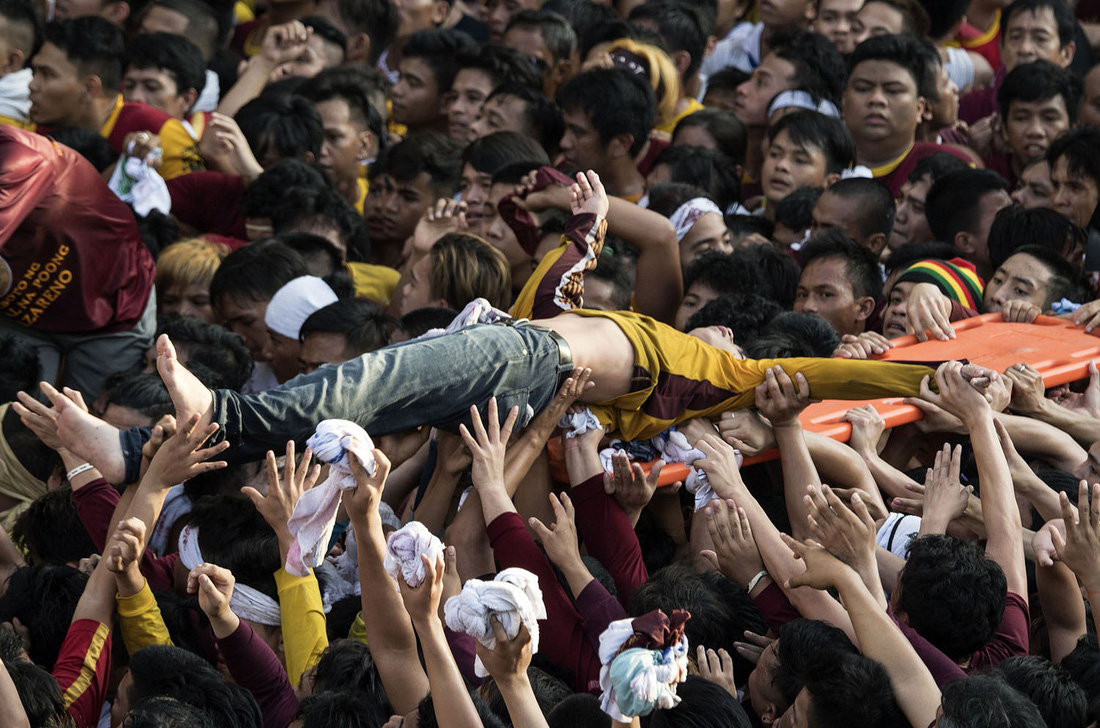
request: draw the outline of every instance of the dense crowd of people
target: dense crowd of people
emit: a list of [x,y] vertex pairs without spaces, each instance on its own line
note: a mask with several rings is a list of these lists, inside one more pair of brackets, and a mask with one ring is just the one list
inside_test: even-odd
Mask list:
[[[0,0],[0,726],[102,728],[611,728],[895,728],[1087,728],[1100,722],[1100,461],[1100,349],[1083,342],[1100,330],[1100,10],[1090,0],[360,0]],[[1073,340],[1077,381],[1043,381],[1053,354],[1037,344],[999,372],[968,341],[976,317],[1006,334],[993,342]],[[851,427],[846,441],[827,437],[806,409],[821,399]],[[899,397],[912,415],[887,422],[874,400]],[[954,360],[920,354],[957,339]]]

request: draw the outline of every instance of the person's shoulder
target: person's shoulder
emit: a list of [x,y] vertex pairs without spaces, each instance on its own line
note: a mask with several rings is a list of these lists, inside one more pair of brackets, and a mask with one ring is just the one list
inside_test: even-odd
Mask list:
[[918,141],[914,143],[913,148],[910,153],[910,158],[916,161],[938,153],[946,153],[974,166],[975,159],[956,145],[931,142]]
[[124,135],[133,131],[147,131],[155,133],[169,121],[174,118],[165,112],[143,103],[137,102],[123,102],[114,131]]

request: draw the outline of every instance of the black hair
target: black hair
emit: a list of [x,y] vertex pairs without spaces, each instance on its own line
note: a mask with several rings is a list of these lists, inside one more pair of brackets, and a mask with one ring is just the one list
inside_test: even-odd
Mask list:
[[31,727],[66,728],[76,723],[67,711],[59,684],[49,671],[38,665],[22,661],[4,664],[19,696],[22,707]]
[[390,320],[380,306],[370,301],[358,299],[334,302],[312,313],[301,326],[299,337],[303,341],[312,333],[336,333],[344,335],[347,340],[345,352],[354,357],[386,346],[388,342]]
[[907,614],[909,625],[952,660],[961,660],[989,642],[1000,622],[1004,611],[1007,588],[1006,578],[1000,566],[986,557],[980,545],[941,535],[929,535],[911,540],[909,548],[908,560],[899,577],[901,592],[895,610]]
[[971,675],[965,678],[949,682],[941,688],[941,714],[936,723],[937,728],[1046,728],[1038,708],[1023,694],[998,677],[991,675]]
[[11,539],[28,553],[29,562],[34,564],[63,565],[71,562],[75,563],[97,552],[96,548],[80,520],[70,487],[65,485],[56,490],[48,491],[34,500],[17,518],[11,532]]
[[313,34],[332,44],[338,46],[341,52],[341,63],[346,53],[347,43],[347,36],[325,17],[317,15],[312,15],[300,19],[300,22],[307,28],[313,31]]
[[708,41],[708,34],[704,27],[702,19],[696,9],[678,0],[653,0],[644,4],[635,6],[627,17],[629,21],[635,23],[640,20],[652,21],[657,27],[657,31],[671,52],[687,52],[690,59],[689,64],[683,73],[683,78],[691,78],[697,73],[704,58]]
[[905,35],[884,35],[871,37],[856,46],[848,60],[849,76],[860,63],[867,61],[883,61],[895,64],[906,70],[913,79],[918,96],[928,97],[930,91],[928,87],[929,76],[927,66],[927,58],[925,48],[919,39]]
[[969,165],[961,159],[953,155],[942,152],[939,152],[928,156],[918,161],[913,170],[908,176],[907,181],[912,182],[920,180],[926,176],[930,177],[932,184],[942,177],[957,171],[969,169]]
[[214,308],[218,309],[222,300],[229,298],[238,300],[262,302],[267,301],[284,285],[295,278],[309,274],[308,268],[299,254],[284,244],[276,241],[269,240],[259,242],[237,249],[226,256],[212,278],[210,286],[210,299]]
[[[296,232],[277,233],[272,239],[282,243],[299,253],[308,266],[311,275],[323,278],[344,267],[344,257],[343,250],[335,243],[322,235],[310,232]],[[289,226],[295,223],[299,223],[299,213],[295,213],[290,221],[277,216],[280,221],[280,227]]]
[[296,190],[306,188],[319,190],[332,189],[331,184],[321,172],[312,166],[298,159],[291,158],[281,160],[270,166],[254,181],[245,188],[241,200],[241,213],[244,217],[261,218],[270,218],[274,212],[282,207],[288,190]]
[[388,714],[384,715],[382,710],[366,696],[353,692],[342,691],[340,692],[329,692],[304,698],[301,702],[299,712],[302,728],[374,728],[387,722]]
[[671,217],[679,207],[689,200],[700,197],[711,198],[709,192],[705,189],[685,181],[674,180],[674,181],[656,184],[649,188],[649,202],[648,209],[665,217]]
[[267,94],[251,100],[238,111],[234,118],[257,159],[300,159],[307,153],[312,153],[314,159],[319,159],[324,138],[323,125],[319,114],[313,104],[302,97],[290,94]]
[[385,151],[371,166],[369,174],[372,179],[384,173],[401,182],[414,180],[422,173],[428,173],[433,193],[436,197],[451,197],[457,190],[462,168],[461,153],[464,146],[441,134],[432,132],[411,135]]
[[754,340],[771,320],[782,312],[782,308],[775,302],[755,294],[726,294],[713,299],[691,316],[685,327],[687,331],[715,325],[725,326],[732,331],[734,343],[743,346]]
[[847,76],[843,58],[834,44],[822,35],[801,29],[786,28],[775,33],[769,42],[770,51],[795,66],[794,86],[815,96],[839,103]]
[[432,70],[438,94],[442,95],[450,91],[459,66],[455,61],[456,57],[462,54],[477,54],[478,47],[471,37],[460,31],[444,28],[432,28],[414,32],[408,39],[402,49],[402,58],[418,58]]
[[253,362],[248,350],[239,337],[223,327],[208,323],[193,317],[172,313],[158,317],[157,335],[167,334],[178,349],[186,348],[188,369],[208,388],[239,390],[252,374]]
[[137,705],[131,707],[125,718],[123,725],[127,728],[217,728],[209,715],[197,708],[167,696],[155,696],[144,700]]
[[744,163],[747,146],[747,134],[744,124],[733,114],[725,110],[714,108],[703,108],[683,118],[676,126],[672,135],[674,144],[679,132],[684,129],[699,127],[705,129],[715,141],[718,150],[731,164],[740,165]]
[[[902,15],[902,32],[921,39],[928,38],[939,40],[955,25],[965,12],[967,0],[945,0],[961,8],[958,15],[954,16],[955,8],[942,5],[944,0],[872,0],[892,8]],[[948,13],[947,17],[954,17],[947,25],[944,20],[932,20],[929,15],[934,9],[937,14],[935,17],[939,18],[941,13]]]
[[673,707],[654,711],[649,717],[647,728],[749,728],[752,724],[744,709],[735,696],[717,684],[697,675],[690,675],[677,688],[677,694],[681,701]]
[[104,386],[107,405],[114,405],[133,410],[155,422],[165,415],[175,411],[170,395],[159,375],[150,373],[133,373],[125,372],[114,375],[108,379]]
[[196,44],[205,59],[209,60],[214,57],[222,40],[228,37],[232,22],[232,6],[227,3],[229,17],[223,12],[219,14],[211,4],[200,0],[152,0],[145,8],[160,7],[178,13],[187,19],[186,35],[189,40]]
[[177,647],[157,645],[142,648],[130,656],[130,672],[133,682],[131,690],[131,703],[138,704],[149,697],[162,696],[171,697],[200,709],[222,728],[261,728],[262,722],[260,710],[252,694],[240,686],[223,679],[217,670],[195,655]]
[[595,46],[621,39],[628,39],[652,45],[664,51],[666,47],[665,43],[658,33],[614,16],[585,27],[581,29],[579,51],[579,57],[585,60]]
[[21,636],[11,629],[0,629],[0,660],[8,664],[18,661],[26,661],[24,650],[24,643]]
[[997,98],[1002,120],[1007,121],[1012,102],[1017,101],[1031,103],[1045,101],[1061,95],[1065,105],[1070,126],[1077,120],[1082,91],[1082,81],[1069,71],[1043,59],[1039,59],[1031,62],[1019,65],[1005,76],[997,92]]
[[869,297],[876,298],[881,291],[883,280],[876,256],[871,251],[855,242],[841,229],[834,228],[820,231],[809,240],[801,250],[803,271],[816,259],[838,258],[846,261],[846,276],[851,284],[855,298]]
[[842,120],[810,110],[800,110],[784,115],[767,129],[768,142],[773,142],[780,132],[786,131],[792,142],[797,145],[814,147],[820,150],[826,160],[825,174],[838,174],[854,165],[856,158],[855,144],[850,132]]
[[612,728],[612,721],[610,716],[602,710],[599,699],[589,693],[571,695],[560,702],[555,707],[546,717],[548,728]]
[[849,200],[858,199],[860,203],[858,225],[861,236],[865,239],[876,234],[882,234],[888,239],[892,232],[895,220],[896,208],[894,197],[886,186],[873,179],[863,178],[841,179],[828,188],[827,192],[842,199]]
[[400,20],[396,5],[388,0],[335,0],[340,17],[351,33],[364,33],[370,36],[370,65],[376,64],[384,51],[392,45],[397,36]]
[[819,663],[821,667],[806,674],[806,688],[812,698],[809,722],[817,728],[874,728],[902,725],[907,723],[895,699],[889,677],[883,665],[862,655],[842,652],[832,654],[832,659]]
[[796,189],[781,200],[775,207],[775,221],[777,225],[782,225],[788,229],[795,232],[807,230],[812,226],[814,208],[824,189],[820,187],[810,186],[804,186]]
[[507,83],[498,87],[487,97],[487,101],[497,96],[512,96],[524,102],[523,119],[524,126],[530,130],[534,138],[547,153],[556,153],[564,130],[564,124],[560,108],[540,92],[521,85]]
[[537,28],[547,49],[556,61],[568,60],[577,49],[577,36],[574,29],[563,15],[551,9],[549,2],[540,9],[522,9],[511,17],[506,27],[505,33],[514,27],[526,27]]
[[740,179],[736,174],[735,165],[715,150],[697,146],[669,146],[660,152],[654,160],[653,168],[663,165],[668,167],[671,181],[695,185],[706,191],[706,196],[712,199],[723,211],[740,199]]
[[789,309],[793,304],[799,276],[799,267],[791,257],[769,245],[741,247],[728,254],[715,251],[710,251],[696,258],[685,275],[685,291],[697,283],[709,287],[718,294],[754,292],[777,303],[785,309]]
[[87,129],[80,127],[61,127],[49,131],[48,136],[57,142],[74,150],[87,160],[100,174],[118,160],[118,156],[111,147],[110,143],[96,130]]
[[314,675],[314,694],[346,692],[357,693],[367,698],[369,702],[384,714],[383,718],[391,714],[392,709],[386,691],[368,647],[359,640],[345,638],[336,640],[325,649],[317,663]]
[[953,242],[959,232],[976,233],[980,227],[981,215],[981,199],[987,194],[999,191],[1007,191],[1007,182],[996,172],[984,169],[967,169],[949,174],[936,180],[928,191],[925,202],[926,217],[931,231],[936,239]]
[[1055,21],[1059,38],[1060,47],[1064,48],[1071,42],[1075,40],[1076,28],[1076,21],[1073,10],[1065,0],[1015,0],[1003,9],[1000,22],[1001,31],[1000,37],[1002,46],[1007,36],[1008,27],[1012,18],[1020,13],[1040,14],[1043,9],[1049,8]]
[[[609,5],[598,5],[586,0],[548,0],[541,6],[540,11],[554,13],[564,18],[570,29],[574,31],[575,41],[574,48],[570,50],[568,55],[558,56],[563,60],[577,50],[582,59],[587,55],[586,35],[601,24],[619,19],[615,9]],[[549,48],[549,40],[544,31],[543,39]],[[520,11],[513,18],[526,11]]]
[[908,243],[894,250],[883,264],[888,274],[906,269],[912,264],[922,260],[933,259],[949,260],[960,255],[958,249],[950,242],[929,241],[923,242]]
[[755,359],[806,357],[829,358],[840,344],[840,338],[830,323],[819,316],[813,314],[784,311],[771,320],[756,339],[749,343],[745,350],[746,356]]
[[735,92],[737,88],[751,77],[750,74],[734,66],[730,66],[714,73],[708,76],[707,83],[707,90],[717,90]]
[[[349,260],[365,260],[370,254],[370,239],[361,215],[349,201],[329,188],[323,189],[303,188],[299,190],[287,189],[284,193],[283,205],[272,211],[270,218],[272,230],[278,240],[301,231],[302,227],[320,228],[331,225],[342,242]],[[337,268],[343,268],[341,263]]]
[[405,333],[409,339],[414,339],[435,328],[444,328],[452,322],[459,312],[453,309],[442,307],[426,307],[407,313],[399,318],[395,327]]
[[1096,634],[1085,634],[1078,641],[1074,649],[1061,660],[1060,666],[1073,681],[1085,690],[1086,694],[1089,698],[1088,717],[1090,722],[1095,723],[1100,717],[1100,652]]
[[1011,255],[1024,254],[1029,256],[1040,263],[1050,273],[1050,279],[1047,285],[1046,300],[1043,305],[1044,310],[1053,303],[1066,299],[1080,303],[1086,301],[1086,292],[1079,272],[1058,253],[1053,251],[1049,247],[1040,245],[1027,245],[1013,251]]
[[586,273],[587,278],[606,282],[611,288],[614,294],[612,304],[615,310],[629,310],[635,286],[636,270],[634,261],[630,259],[629,252],[625,245],[609,245],[611,238],[618,241],[614,236],[607,236],[597,264],[596,268]]
[[33,4],[24,0],[0,0],[0,15],[5,21],[3,32],[6,39],[13,48],[22,51],[24,55],[24,64],[28,63],[41,46],[44,33],[44,24]]
[[516,132],[508,131],[499,131],[474,140],[462,152],[462,162],[471,166],[479,173],[492,175],[504,167],[517,162],[529,163],[531,169],[550,164],[550,160],[544,148],[535,140]]
[[[534,666],[529,666],[527,670],[527,676],[533,692],[540,709],[544,716],[550,712],[561,701],[573,694],[569,686],[562,680]],[[490,678],[479,688],[479,693],[490,709],[502,722],[511,723],[511,719],[503,696],[494,679]]]
[[1087,716],[1088,700],[1085,691],[1071,679],[1065,669],[1040,656],[1013,656],[1003,661],[992,671],[1008,684],[1026,696],[1036,705],[1048,727],[1085,728],[1088,722]]
[[5,592],[0,598],[0,622],[10,622],[17,617],[28,630],[31,644],[27,651],[32,662],[51,670],[57,659],[88,577],[71,566],[42,564],[17,568],[9,577]]
[[632,138],[629,154],[636,155],[648,141],[648,136],[656,118],[656,101],[652,90],[648,84],[639,77],[613,69],[597,69],[582,73],[567,82],[558,90],[557,99],[559,106],[565,111],[582,111],[596,130],[601,142],[606,146],[616,135],[627,134]]
[[[418,728],[440,728],[434,707],[433,695],[430,693],[417,705],[418,720],[417,724]],[[484,728],[505,728],[505,724],[476,693],[471,693],[470,696],[476,710]],[[445,711],[450,706],[444,706]]]
[[731,234],[731,239],[736,247],[744,238],[751,234],[758,234],[770,239],[774,233],[774,222],[763,217],[749,214],[726,214],[725,219],[727,227]]
[[124,35],[118,27],[104,18],[97,16],[84,16],[65,21],[52,21],[45,26],[44,40],[60,49],[81,74],[98,76],[101,82],[104,95],[115,95],[120,84],[126,50]]
[[1048,148],[1046,158],[1052,170],[1061,157],[1066,156],[1067,173],[1075,177],[1089,177],[1100,187],[1100,129],[1090,126],[1081,126],[1067,131],[1052,141]]
[[125,68],[146,69],[156,69],[165,71],[175,81],[179,95],[193,88],[197,93],[201,93],[206,83],[206,65],[201,52],[197,46],[185,37],[169,33],[146,33],[133,36],[128,43]]
[[1023,247],[1041,247],[1059,256],[1065,248],[1068,241],[1083,238],[1083,231],[1064,216],[1052,210],[1044,208],[1027,209],[1014,206],[1010,206],[998,211],[990,227],[988,238],[989,259],[992,267],[995,271],[1013,254]]
[[456,60],[458,70],[471,69],[479,70],[488,75],[494,88],[506,83],[514,83],[536,90],[542,90],[542,80],[538,69],[529,57],[512,48],[496,45],[484,45],[475,52],[462,54]]
[[382,111],[371,104],[370,97],[373,90],[370,76],[357,66],[342,66],[333,68],[326,68],[298,89],[297,93],[314,104],[336,99],[343,100],[347,105],[352,123],[370,131],[375,137],[379,150],[385,149],[387,136]]
[[825,661],[835,661],[837,655],[857,655],[857,650],[843,631],[823,621],[800,618],[788,622],[780,628],[775,656],[777,661],[772,676],[772,684],[779,692],[787,707],[793,704],[798,694],[806,684],[807,675],[817,668]]
[[41,368],[35,348],[24,338],[11,333],[0,334],[0,402],[11,402],[15,400],[17,392],[34,393],[40,380]]
[[[231,571],[239,583],[244,583],[278,601],[278,591],[273,574],[280,568],[278,544],[275,534],[253,507],[250,500],[239,494],[198,496],[188,492],[194,502],[188,524],[199,529],[198,544],[206,562],[215,563]],[[190,485],[194,479],[184,485]]]

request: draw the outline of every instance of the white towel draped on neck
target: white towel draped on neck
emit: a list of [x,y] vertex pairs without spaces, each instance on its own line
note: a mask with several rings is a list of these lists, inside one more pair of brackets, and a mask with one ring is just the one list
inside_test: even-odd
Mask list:
[[358,457],[369,474],[374,472],[375,464],[372,452],[374,445],[367,433],[358,425],[350,421],[333,419],[322,421],[307,442],[318,461],[329,465],[328,479],[301,496],[287,525],[294,540],[287,556],[286,571],[297,576],[307,576],[309,568],[319,566],[326,556],[342,491],[356,488],[356,481],[351,469],[351,456]]
[[[506,634],[512,640],[517,635],[521,624],[526,627],[531,637],[531,654],[538,653],[539,631],[537,620],[546,619],[547,615],[536,575],[522,568],[508,568],[497,574],[494,581],[468,580],[459,595],[450,598],[445,605],[445,622],[450,629],[471,635],[483,645],[491,649],[497,646],[490,619],[494,615],[498,618]],[[475,674],[481,678],[489,675],[479,657],[475,658]]]

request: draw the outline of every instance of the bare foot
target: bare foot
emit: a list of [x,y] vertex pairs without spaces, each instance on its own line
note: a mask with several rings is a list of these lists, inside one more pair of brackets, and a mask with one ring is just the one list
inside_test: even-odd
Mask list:
[[174,347],[167,334],[162,334],[157,341],[157,369],[169,392],[176,410],[176,418],[178,422],[187,422],[195,414],[201,415],[198,427],[203,428],[212,421],[213,394],[179,361]]
[[41,388],[55,406],[57,434],[65,448],[75,455],[92,463],[105,479],[112,484],[123,484],[125,477],[125,465],[118,429],[91,414],[68,397],[58,392],[44,382]]

